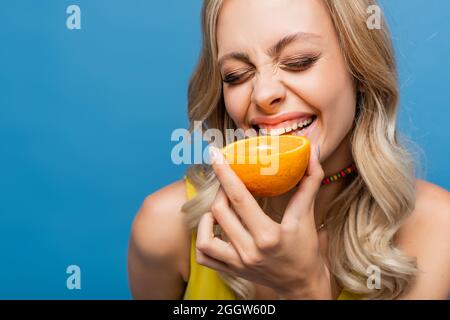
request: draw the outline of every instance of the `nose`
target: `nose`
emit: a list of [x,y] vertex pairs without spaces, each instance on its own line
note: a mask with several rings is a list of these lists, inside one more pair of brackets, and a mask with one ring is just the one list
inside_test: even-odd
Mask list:
[[266,68],[266,69],[257,73],[254,79],[254,84],[252,96],[252,101],[258,108],[267,113],[276,113],[282,104],[286,97],[286,89],[283,84],[278,78],[274,69],[270,68]]

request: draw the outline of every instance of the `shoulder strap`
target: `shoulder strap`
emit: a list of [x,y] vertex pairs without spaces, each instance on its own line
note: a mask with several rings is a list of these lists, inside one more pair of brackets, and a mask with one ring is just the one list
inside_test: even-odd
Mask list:
[[187,199],[189,200],[195,197],[196,195],[196,190],[194,186],[189,180],[187,176],[184,176],[184,178],[186,185]]

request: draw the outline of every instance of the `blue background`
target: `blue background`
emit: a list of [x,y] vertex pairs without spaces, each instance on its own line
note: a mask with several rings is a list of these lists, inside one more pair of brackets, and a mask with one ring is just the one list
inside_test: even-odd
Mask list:
[[[126,257],[131,221],[145,196],[182,176],[186,167],[171,164],[170,152],[174,144],[169,138],[173,129],[187,126],[186,101],[188,80],[196,62],[200,47],[200,0],[130,1],[108,1],[104,0],[62,1],[9,0],[2,2],[0,15],[0,298],[113,299],[127,299],[131,297],[127,284]],[[425,179],[450,189],[450,156],[448,127],[450,108],[448,75],[450,71],[450,2],[442,0],[387,1],[381,1],[389,22],[397,52],[401,81],[400,127],[423,151],[421,158]],[[82,274],[82,290],[66,289],[66,267],[72,264],[80,265]],[[81,7],[82,30],[68,30],[66,26],[66,7],[75,3]]]

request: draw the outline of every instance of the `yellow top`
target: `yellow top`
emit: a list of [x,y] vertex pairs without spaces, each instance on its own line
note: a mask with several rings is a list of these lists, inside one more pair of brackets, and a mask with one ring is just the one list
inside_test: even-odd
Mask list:
[[[193,232],[191,240],[190,261],[190,273],[186,289],[182,300],[235,300],[237,299],[234,293],[223,280],[217,271],[201,265],[196,262],[196,250],[195,246],[196,240],[196,232]],[[352,300],[359,299],[357,295],[343,289],[337,300]],[[195,188],[188,180],[186,176],[185,178],[187,193],[187,198],[191,200],[196,194]]]

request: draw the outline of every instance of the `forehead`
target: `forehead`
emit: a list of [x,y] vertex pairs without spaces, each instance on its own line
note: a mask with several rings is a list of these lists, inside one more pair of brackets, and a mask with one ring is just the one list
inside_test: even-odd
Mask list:
[[275,42],[286,35],[295,32],[315,33],[325,38],[330,35],[333,29],[329,15],[326,7],[322,0],[225,0],[219,15],[217,26],[217,35],[218,55],[220,56],[228,52],[238,50],[240,51],[265,50]]

